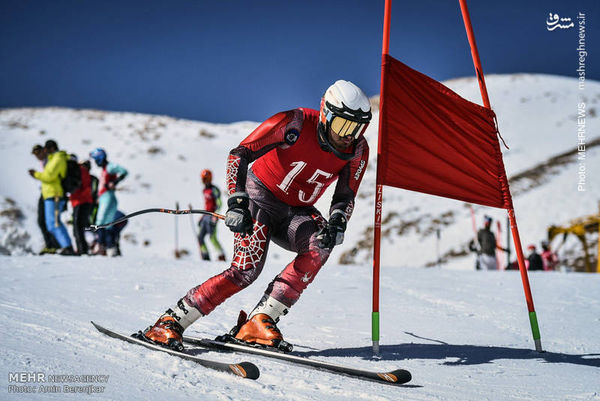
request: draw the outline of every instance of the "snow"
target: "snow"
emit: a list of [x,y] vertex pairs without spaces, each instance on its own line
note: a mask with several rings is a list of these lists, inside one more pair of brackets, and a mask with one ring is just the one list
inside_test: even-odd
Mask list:
[[[208,352],[205,356],[224,361],[250,360],[262,370],[256,383],[206,369],[192,363],[103,336],[92,327],[90,320],[127,334],[147,327],[190,288],[228,267],[221,262],[200,262],[189,216],[150,214],[131,219],[123,234],[123,258],[32,256],[43,244],[35,221],[39,184],[27,175],[27,168],[40,168],[30,152],[32,145],[51,139],[82,158],[96,146],[106,147],[110,159],[131,171],[118,193],[119,208],[127,213],[150,207],[202,207],[199,171],[210,167],[217,185],[225,181],[225,155],[259,123],[249,122],[221,125],[140,114],[54,108],[37,109],[9,109],[0,111],[0,157],[4,168],[0,188],[0,255],[0,264],[1,372],[6,381],[1,399],[65,399],[136,400],[140,399],[273,400],[600,400],[600,324],[599,275],[572,273],[529,273],[545,353],[535,353],[520,275],[515,271],[474,272],[472,255],[450,260],[439,268],[421,268],[436,259],[434,228],[441,230],[440,252],[461,248],[472,236],[470,210],[461,202],[389,188],[384,190],[384,219],[395,211],[400,216],[383,227],[391,230],[382,245],[381,308],[381,358],[371,357],[371,258],[369,249],[358,249],[351,264],[339,264],[340,257],[355,248],[373,221],[374,151],[343,246],[337,247],[326,266],[280,325],[286,339],[308,356],[365,369],[382,371],[402,367],[413,372],[413,381],[400,388],[366,382],[250,356]],[[576,106],[582,99],[588,104],[587,142],[597,138],[600,83],[587,80],[585,93],[579,92],[576,79],[544,75],[518,74],[487,77],[487,84],[503,137],[511,148],[503,151],[509,177],[577,146]],[[564,224],[573,218],[597,212],[600,189],[596,175],[600,170],[600,148],[587,149],[587,192],[577,192],[577,162],[561,166],[546,182],[513,198],[523,245],[544,239],[549,224]],[[272,245],[262,276],[250,287],[189,328],[189,335],[212,337],[230,330],[240,309],[251,310],[274,275],[294,256]],[[46,374],[110,374],[102,394],[8,394],[9,379],[9,372],[42,372]],[[459,79],[446,82],[452,89],[471,100],[480,102],[475,79]],[[478,223],[485,212],[504,222],[505,211],[475,206]],[[232,235],[219,225],[219,238],[229,256],[232,248]],[[180,248],[190,253],[177,261],[173,257],[176,226]],[[366,132],[372,149],[376,149],[377,123],[373,123]],[[417,222],[400,235],[395,225],[401,220]],[[326,212],[332,188],[316,206]],[[437,222],[447,212],[447,225]]]
[[[26,216],[20,223],[29,235],[28,243],[12,224],[9,231],[3,230],[0,215],[0,243],[14,241],[20,244],[15,251],[23,253],[25,249],[40,249],[42,244],[35,220],[38,182],[23,174],[29,168],[39,168],[38,163],[30,153],[31,147],[50,138],[56,139],[60,147],[83,158],[95,147],[106,147],[109,160],[124,165],[132,174],[119,186],[119,208],[127,213],[141,209],[157,207],[174,208],[177,201],[181,208],[202,207],[200,171],[205,168],[212,169],[215,184],[224,186],[227,154],[259,123],[212,124],[152,115],[54,108],[10,109],[0,111],[0,159],[12,167],[10,173],[3,175],[0,195],[15,200]],[[497,113],[500,130],[510,149],[502,148],[509,177],[578,145],[576,116],[578,102],[585,100],[587,105],[586,130],[588,143],[598,138],[600,111],[600,83],[588,79],[585,91],[579,91],[577,79],[537,74],[489,75],[486,81],[494,109]],[[413,220],[417,223],[401,235],[393,235],[383,239],[382,258],[383,262],[404,266],[423,266],[437,261],[435,228],[440,228],[440,250],[442,254],[463,247],[473,236],[471,214],[463,202],[387,187],[384,191],[383,221],[391,213],[398,213],[403,220]],[[586,151],[587,187],[585,192],[577,192],[577,162],[562,166],[548,182],[513,198],[523,244],[540,243],[550,225],[565,224],[571,219],[597,212],[600,188],[593,172],[600,171],[599,146]],[[173,216],[151,214],[131,220],[125,232],[129,236],[123,243],[124,252],[141,252],[145,255],[173,256],[175,232]],[[349,252],[361,240],[366,238],[365,230],[373,224],[378,112],[366,133],[372,151],[346,240],[339,255]],[[198,258],[198,248],[190,227],[189,217],[178,218],[178,248],[187,250],[191,257]],[[447,81],[449,87],[468,99],[479,103],[479,89],[474,77]],[[503,222],[503,238],[506,234],[504,210],[475,206],[478,226],[486,213]],[[443,267],[454,269],[473,269],[473,257],[469,256],[448,261]],[[372,257],[369,249],[355,252],[353,263],[371,263]],[[232,235],[220,226],[219,236],[224,247],[231,255]],[[316,206],[326,213],[334,188],[332,184]],[[288,259],[292,254],[272,246],[271,253],[274,258]],[[452,214],[447,225],[437,223],[447,212]],[[399,223],[393,219],[386,227]]]
[[[587,80],[585,92],[578,90],[578,79],[538,74],[487,75],[486,82],[493,109],[497,115],[500,132],[510,149],[506,149],[501,143],[505,167],[509,178],[555,156],[578,146],[577,121],[578,102],[586,102],[586,143],[599,138],[600,83]],[[418,222],[401,236],[393,235],[382,240],[382,259],[387,263],[404,266],[421,266],[435,262],[437,258],[435,228],[440,228],[440,254],[463,247],[473,238],[471,214],[463,202],[393,188],[385,187],[383,191],[383,222],[390,213],[398,213],[403,220]],[[600,150],[597,146],[586,150],[586,192],[577,192],[579,163],[572,163],[562,167],[543,184],[513,198],[522,244],[537,244],[547,237],[547,228],[552,225],[562,225],[574,218],[597,213],[600,196],[600,181],[595,177],[600,171]],[[361,186],[362,195],[370,194],[365,198],[359,196],[352,224],[357,220],[364,222],[362,228],[373,224],[375,169],[376,152],[372,152],[370,164],[364,179],[369,184]],[[482,103],[476,78],[464,78],[443,82],[463,97],[477,103]],[[484,213],[502,222],[502,244],[506,244],[506,214],[504,210],[474,205],[478,227],[482,224]],[[443,267],[462,270],[473,268],[473,256],[451,260]],[[353,229],[348,234],[347,249],[364,237],[362,229]],[[354,262],[367,263],[372,259],[371,252],[360,250],[354,258]],[[435,223],[448,213],[452,213],[449,225]],[[376,137],[376,131],[369,131],[367,137]],[[376,140],[369,144],[373,150]]]
[[[484,272],[382,267],[382,359],[372,360],[370,333],[370,267],[328,264],[279,326],[287,339],[308,356],[364,369],[387,370],[402,367],[412,371],[413,381],[401,388],[361,381],[252,356],[206,352],[205,357],[228,362],[249,360],[261,368],[261,377],[255,382],[206,369],[192,363],[103,336],[88,322],[92,320],[127,334],[145,328],[192,286],[223,270],[224,263],[200,263],[187,260],[176,261],[128,255],[109,260],[90,257],[74,258],[21,256],[1,257],[0,333],[3,339],[1,375],[7,379],[9,372],[41,372],[47,374],[90,374],[111,376],[102,394],[94,394],[85,399],[110,400],[135,400],[167,398],[174,400],[392,400],[403,399],[428,400],[599,400],[600,380],[600,302],[597,296],[600,274],[530,273],[546,353],[534,352],[519,272]],[[251,309],[272,277],[281,269],[271,258],[257,282],[190,327],[186,334],[209,337],[227,332],[235,322],[239,308]],[[3,395],[3,399],[68,399],[61,394]]]

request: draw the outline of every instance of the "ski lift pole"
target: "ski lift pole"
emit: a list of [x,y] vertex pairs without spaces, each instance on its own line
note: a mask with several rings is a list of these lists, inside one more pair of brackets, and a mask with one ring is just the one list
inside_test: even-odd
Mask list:
[[441,233],[440,228],[437,228],[436,231],[436,247],[437,263],[437,267],[440,268],[441,266],[440,244],[441,238]]
[[[525,264],[518,228],[515,216],[514,207],[507,208],[510,222],[518,263],[524,289],[531,327],[536,351],[543,352],[539,327],[532,296],[527,271]],[[461,10],[475,68],[482,98],[485,107],[491,109],[488,95],[474,34],[467,6],[466,0],[459,0]]]
[[596,273],[600,273],[600,200],[598,203],[599,212],[598,210],[598,245],[597,260]]

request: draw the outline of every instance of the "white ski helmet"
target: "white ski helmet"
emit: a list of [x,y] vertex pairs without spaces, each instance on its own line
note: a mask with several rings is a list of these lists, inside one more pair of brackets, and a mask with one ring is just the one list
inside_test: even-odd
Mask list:
[[342,80],[338,80],[327,89],[321,100],[318,129],[318,139],[322,149],[326,151],[332,152],[338,157],[344,160],[348,160],[354,157],[354,153],[345,153],[337,151],[329,141],[328,133],[330,129],[334,135],[335,134],[341,137],[351,136],[357,140],[365,131],[370,121],[372,116],[371,112],[370,101],[361,89],[351,82]]

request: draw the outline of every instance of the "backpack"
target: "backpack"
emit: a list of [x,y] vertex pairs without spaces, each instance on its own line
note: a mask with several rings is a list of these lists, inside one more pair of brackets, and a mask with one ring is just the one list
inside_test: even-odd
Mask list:
[[69,159],[67,162],[67,168],[65,177],[61,180],[62,187],[64,192],[72,194],[74,192],[81,186],[81,173],[79,164],[76,160]]

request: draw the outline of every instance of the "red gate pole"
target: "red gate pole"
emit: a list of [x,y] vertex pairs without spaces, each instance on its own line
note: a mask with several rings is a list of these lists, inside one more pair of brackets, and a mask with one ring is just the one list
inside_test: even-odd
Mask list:
[[383,185],[380,180],[381,175],[380,173],[381,165],[379,161],[382,153],[382,127],[384,100],[385,84],[385,70],[384,65],[385,57],[389,52],[389,44],[391,13],[391,0],[385,0],[384,22],[382,50],[381,83],[380,92],[378,137],[377,160],[376,191],[374,225],[373,274],[372,327],[373,354],[379,354],[380,325],[379,314],[379,295],[380,273],[380,254],[381,232],[382,208]]
[[[514,208],[511,207],[508,211],[518,263],[524,289],[535,346],[536,351],[542,352],[541,338],[532,296],[526,266],[525,268],[524,258],[516,219],[515,217]],[[471,22],[466,2],[466,0],[459,0],[466,31],[477,76],[484,105],[486,108],[491,109],[484,77]]]

